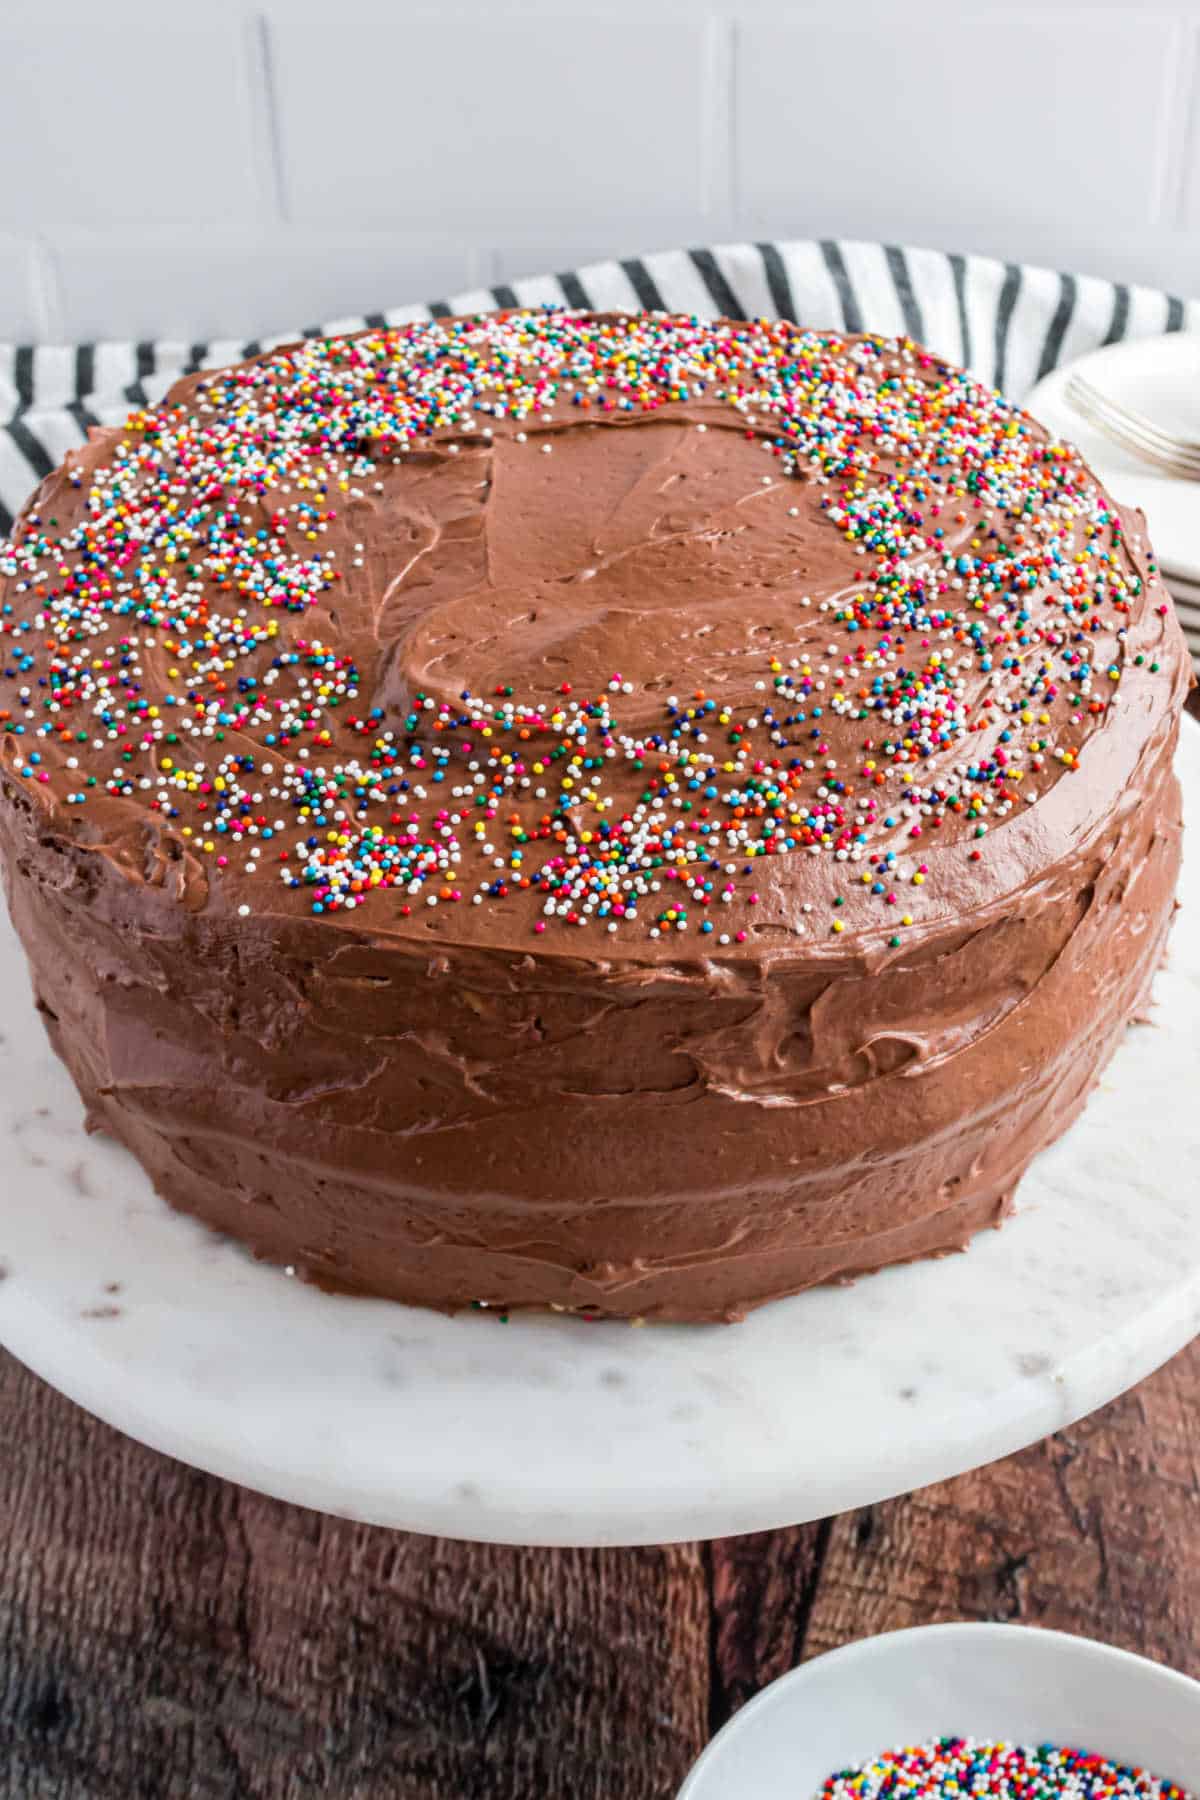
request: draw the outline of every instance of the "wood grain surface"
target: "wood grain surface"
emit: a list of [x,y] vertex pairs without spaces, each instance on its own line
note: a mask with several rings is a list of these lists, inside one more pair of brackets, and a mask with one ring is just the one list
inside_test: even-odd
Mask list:
[[364,1800],[669,1800],[711,1731],[762,1684],[804,1658],[873,1631],[946,1619],[1017,1619],[1097,1636],[1200,1673],[1200,1341],[1131,1394],[1044,1444],[987,1469],[877,1507],[805,1527],[706,1544],[631,1551],[512,1551],[362,1528],[263,1498],[170,1462],[94,1421],[0,1353],[0,1795],[7,1800],[284,1800],[315,1794]]

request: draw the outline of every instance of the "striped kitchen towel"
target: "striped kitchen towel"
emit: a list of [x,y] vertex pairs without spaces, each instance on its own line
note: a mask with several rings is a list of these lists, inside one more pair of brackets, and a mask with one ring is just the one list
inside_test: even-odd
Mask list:
[[[908,334],[1020,402],[1038,380],[1056,366],[1109,342],[1181,329],[1200,330],[1200,303],[1155,290],[976,256],[847,240],[800,240],[668,251],[467,292],[447,300],[293,328],[265,340],[102,342],[63,346],[0,346],[0,494],[0,535],[41,477],[83,440],[90,425],[119,423],[132,408],[157,401],[180,374],[203,367],[219,367],[291,339],[444,315],[544,304],[623,310],[666,308],[708,316],[787,317],[812,327]],[[1190,594],[1179,607],[1194,656],[1200,668],[1200,610]]]

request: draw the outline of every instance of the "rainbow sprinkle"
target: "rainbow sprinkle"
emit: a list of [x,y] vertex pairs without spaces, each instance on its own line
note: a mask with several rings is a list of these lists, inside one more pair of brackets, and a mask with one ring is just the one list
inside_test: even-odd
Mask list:
[[[400,912],[531,895],[540,914],[530,929],[591,925],[745,942],[760,858],[820,855],[878,905],[881,930],[911,926],[928,872],[927,838],[979,861],[978,839],[1079,764],[1081,745],[1118,690],[1127,620],[1143,588],[1122,544],[1121,521],[1070,447],[1049,441],[998,395],[906,340],[844,338],[779,322],[716,324],[666,314],[608,317],[547,310],[425,323],[309,342],[199,379],[187,397],[133,414],[89,483],[82,520],[67,532],[37,509],[22,516],[0,558],[9,589],[0,616],[0,748],[11,773],[53,791],[83,821],[102,795],[141,809],[203,867],[238,878],[239,912],[252,911],[244,877],[269,874],[319,915],[350,912],[389,890]],[[702,691],[668,697],[656,728],[623,728],[620,714],[633,686],[615,669],[603,692],[535,702],[498,677],[492,693],[416,694],[403,717],[359,702],[362,673],[323,637],[322,617],[344,585],[361,583],[369,545],[339,558],[326,539],[344,507],[386,491],[391,469],[428,438],[454,451],[491,435],[493,420],[528,421],[531,454],[541,425],[578,409],[600,417],[703,400],[735,408],[774,474],[816,484],[825,521],[861,558],[861,582],[834,600],[797,596],[797,653],[764,661],[753,707]]]
[[1044,1744],[1029,1746],[948,1736],[914,1746],[889,1750],[859,1767],[829,1775],[820,1791],[820,1800],[1192,1800],[1178,1784],[1153,1776],[1144,1768],[1120,1766],[1093,1752]]

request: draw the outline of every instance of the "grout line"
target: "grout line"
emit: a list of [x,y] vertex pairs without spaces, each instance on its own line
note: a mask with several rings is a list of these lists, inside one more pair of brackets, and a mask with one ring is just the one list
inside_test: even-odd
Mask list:
[[805,1660],[809,1630],[830,1550],[835,1521],[832,1517],[819,1521],[814,1545],[812,1569],[802,1588],[796,1611],[797,1637],[796,1648],[798,1661]]
[[31,264],[29,274],[30,291],[40,342],[52,344],[65,341],[65,310],[57,263],[48,245],[40,238],[35,238],[31,245]]
[[705,133],[705,165],[702,204],[705,213],[716,228],[715,237],[729,237],[738,211],[738,188],[736,84],[740,26],[735,19],[712,17],[706,25],[706,94],[708,121]]
[[290,219],[279,107],[278,77],[270,21],[265,11],[255,11],[251,23],[251,55],[257,82],[259,106],[255,108],[261,157],[264,163],[263,182],[264,193],[273,203],[278,218],[286,223]]
[[1151,196],[1151,218],[1157,224],[1177,228],[1183,225],[1193,184],[1192,165],[1198,140],[1197,115],[1200,105],[1200,38],[1196,24],[1182,19],[1176,19],[1163,103],[1163,115]]
[[720,1622],[715,1605],[715,1563],[712,1540],[706,1540],[699,1544],[704,1590],[708,1608],[707,1625],[708,1676],[707,1711],[707,1732],[710,1741],[731,1716],[730,1708],[720,1665],[719,1648],[719,1634]]

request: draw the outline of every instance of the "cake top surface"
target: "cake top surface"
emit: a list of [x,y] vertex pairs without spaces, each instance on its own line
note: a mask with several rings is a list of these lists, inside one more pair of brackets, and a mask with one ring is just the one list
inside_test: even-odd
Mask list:
[[55,828],[199,913],[315,916],[391,933],[599,954],[729,954],[860,937],[896,950],[914,927],[1021,886],[1133,772],[1147,732],[1187,681],[1183,644],[1144,542],[1071,449],[991,391],[909,341],[808,331],[789,323],[542,312],[435,321],[291,345],[234,368],[185,377],[159,404],[94,437],[43,484],[0,552],[0,768],[53,814]]

